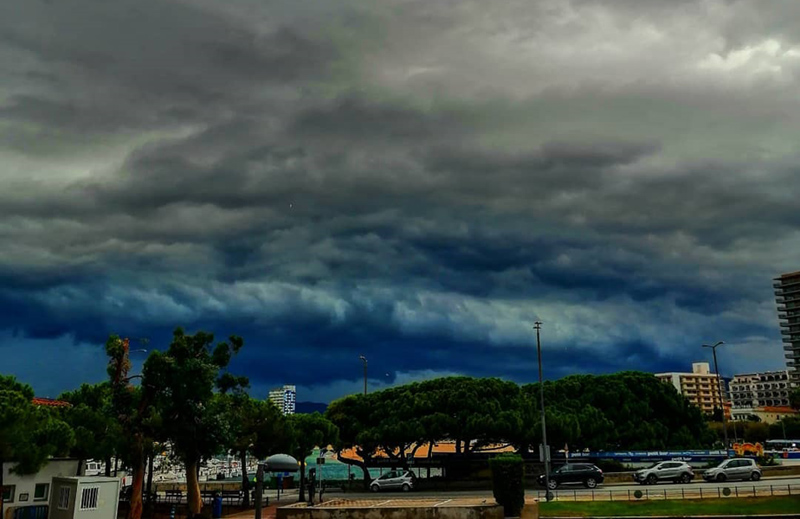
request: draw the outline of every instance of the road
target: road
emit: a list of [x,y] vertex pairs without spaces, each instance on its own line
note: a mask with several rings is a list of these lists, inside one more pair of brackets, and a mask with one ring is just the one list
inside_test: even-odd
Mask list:
[[[765,478],[758,482],[749,481],[718,483],[707,483],[703,481],[697,481],[687,484],[662,483],[657,485],[621,484],[601,485],[593,491],[577,485],[562,486],[554,492],[557,500],[637,500],[635,493],[639,489],[643,494],[642,499],[684,499],[718,497],[724,497],[725,488],[729,488],[732,496],[750,496],[791,495],[800,495],[800,477],[787,477]],[[325,500],[336,497],[356,499],[384,497],[394,499],[401,499],[407,497],[429,497],[447,499],[474,497],[492,497],[492,490],[448,491],[436,490],[438,491],[422,491],[406,494],[400,492],[370,493],[325,493]],[[544,490],[528,489],[525,496],[531,499],[544,496]]]

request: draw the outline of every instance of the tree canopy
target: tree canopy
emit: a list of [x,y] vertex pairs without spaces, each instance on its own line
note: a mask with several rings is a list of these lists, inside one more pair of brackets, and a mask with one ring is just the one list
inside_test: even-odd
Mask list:
[[186,468],[188,507],[193,514],[199,513],[202,505],[197,474],[198,465],[202,460],[220,452],[226,441],[226,427],[223,416],[215,406],[215,389],[222,388],[230,391],[238,384],[244,384],[246,380],[230,376],[225,371],[233,355],[237,353],[243,345],[243,339],[234,336],[214,346],[214,335],[201,331],[189,336],[180,328],[174,331],[172,342],[166,352],[154,351],[148,356],[143,369],[143,386],[152,390],[154,397],[154,404],[162,420],[161,432],[170,441],[174,452]]
[[106,475],[109,475],[111,458],[119,452],[122,434],[121,425],[114,415],[112,407],[112,398],[111,385],[108,381],[98,384],[82,384],[79,389],[63,393],[59,396],[59,400],[69,402],[72,406],[61,412],[63,417],[75,433],[75,443],[71,451],[72,456],[81,460],[93,459],[106,461]]
[[[18,474],[31,474],[37,472],[47,461],[50,457],[57,455],[65,455],[74,442],[74,435],[69,425],[59,418],[56,411],[46,407],[35,406],[32,402],[34,394],[30,386],[20,383],[12,376],[0,376],[0,489],[3,485],[3,463],[8,462],[14,463],[12,470]],[[2,516],[2,497],[0,493],[0,516]]]
[[[352,395],[331,403],[326,414],[339,428],[343,447],[354,447],[367,466],[379,451],[403,465],[412,445],[445,440],[455,441],[457,453],[465,456],[484,445],[507,443],[514,445],[524,455],[541,442],[539,384],[520,385],[493,378],[447,377],[412,384],[364,395]],[[544,384],[548,442],[557,449],[566,444],[571,450],[654,449],[700,447],[710,440],[705,420],[699,409],[692,405],[671,386],[646,373],[624,372],[611,375],[575,375]]]

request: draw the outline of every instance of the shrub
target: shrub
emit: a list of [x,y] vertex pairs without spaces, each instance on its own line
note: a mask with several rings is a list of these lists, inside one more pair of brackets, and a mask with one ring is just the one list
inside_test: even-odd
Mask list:
[[490,459],[490,464],[492,475],[493,494],[495,499],[504,509],[504,516],[509,517],[519,517],[524,503],[524,463],[522,458],[515,454],[503,454]]

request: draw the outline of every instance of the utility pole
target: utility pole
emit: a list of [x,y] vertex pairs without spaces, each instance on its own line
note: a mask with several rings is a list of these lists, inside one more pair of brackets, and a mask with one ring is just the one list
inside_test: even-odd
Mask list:
[[724,393],[718,368],[716,348],[724,344],[724,341],[719,341],[713,345],[709,345],[703,344],[702,347],[712,349],[715,370],[717,381],[717,388],[720,393],[720,399],[722,406],[721,410],[722,414],[724,438],[724,446],[726,459],[729,457],[728,435],[727,430],[727,421],[725,413],[725,406]]
[[362,362],[363,362],[364,382],[364,395],[367,395],[367,385],[368,377],[367,379],[368,371],[368,363],[367,359],[363,354],[359,357]]
[[541,322],[535,321],[534,328],[536,331],[537,345],[538,367],[540,390],[541,423],[542,425],[542,455],[544,460],[545,470],[546,501],[550,501],[549,474],[549,452],[546,433],[545,408],[544,397],[542,363],[541,347],[540,336]]

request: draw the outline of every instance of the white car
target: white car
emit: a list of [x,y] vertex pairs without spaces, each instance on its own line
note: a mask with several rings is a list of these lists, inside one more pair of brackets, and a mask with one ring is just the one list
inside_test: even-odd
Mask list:
[[407,492],[411,490],[415,487],[416,477],[412,471],[408,470],[393,470],[372,481],[370,488],[372,492],[377,492],[387,490],[401,490]]
[[665,461],[656,464],[649,468],[636,471],[633,475],[633,479],[641,484],[647,484],[652,485],[662,481],[671,481],[677,483],[689,483],[694,479],[695,475],[691,466],[684,462],[672,461]]

